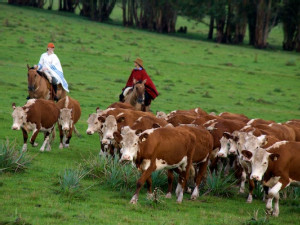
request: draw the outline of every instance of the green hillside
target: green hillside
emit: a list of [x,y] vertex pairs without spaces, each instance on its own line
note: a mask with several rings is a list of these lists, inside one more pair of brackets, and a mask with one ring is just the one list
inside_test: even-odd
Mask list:
[[[29,155],[35,158],[24,173],[15,174],[11,173],[0,174],[0,224],[13,221],[17,218],[22,218],[29,224],[194,224],[241,224],[252,217],[257,209],[260,217],[264,216],[264,203],[258,198],[251,204],[246,204],[246,195],[238,195],[231,198],[224,198],[209,196],[202,196],[195,202],[188,200],[189,196],[185,195],[182,205],[177,205],[174,197],[162,206],[156,208],[148,205],[145,199],[146,194],[142,193],[137,206],[128,205],[133,190],[126,194],[113,191],[94,180],[83,180],[83,188],[87,188],[84,199],[67,200],[57,194],[58,178],[65,168],[73,168],[91,155],[97,157],[100,147],[98,135],[89,136],[85,134],[89,114],[95,112],[96,107],[105,108],[112,103],[117,101],[133,67],[133,62],[136,57],[141,57],[144,61],[145,68],[157,87],[160,94],[151,106],[152,112],[161,111],[169,112],[173,110],[200,107],[206,111],[220,113],[226,111],[245,114],[250,118],[260,118],[282,122],[292,119],[300,119],[300,59],[299,54],[274,50],[261,51],[247,46],[220,45],[202,40],[192,40],[188,38],[165,35],[94,22],[72,14],[23,7],[21,8],[0,3],[0,137],[2,142],[7,139],[16,141],[17,146],[22,146],[22,131],[12,131],[11,103],[21,106],[26,103],[27,91],[27,63],[31,66],[38,63],[40,55],[46,51],[47,42],[55,42],[55,52],[61,61],[65,77],[70,87],[70,95],[81,103],[82,115],[77,127],[83,138],[73,137],[69,149],[58,150],[59,140],[55,139],[51,153],[40,154],[37,148],[29,147]],[[280,218],[271,218],[270,224],[295,224],[300,221],[299,201],[298,204],[280,204]],[[37,141],[41,144],[43,135],[39,134]],[[275,45],[281,44],[276,38]],[[277,33],[270,37],[277,38]]]

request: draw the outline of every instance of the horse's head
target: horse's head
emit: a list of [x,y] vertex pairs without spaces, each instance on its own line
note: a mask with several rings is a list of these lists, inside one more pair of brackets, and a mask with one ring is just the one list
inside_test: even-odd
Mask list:
[[139,82],[134,81],[134,91],[136,92],[137,98],[137,102],[141,104],[144,103],[145,95],[145,84],[147,80],[142,80],[144,81],[137,81]]
[[29,65],[27,65],[28,71],[28,75],[27,73],[28,79],[28,91],[35,91],[35,86],[36,80],[39,75],[36,68],[32,67],[30,69]]

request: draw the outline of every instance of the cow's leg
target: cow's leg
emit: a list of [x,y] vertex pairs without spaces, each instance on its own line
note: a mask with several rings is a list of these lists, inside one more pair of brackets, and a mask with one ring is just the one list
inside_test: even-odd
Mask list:
[[75,127],[73,127],[69,130],[66,142],[64,146],[66,148],[70,147],[69,146],[70,141],[72,137],[73,128]]
[[269,190],[269,195],[273,196],[275,200],[274,203],[274,210],[272,215],[276,217],[279,215],[279,200],[280,198],[279,191],[285,188],[290,182],[288,177],[281,177],[277,183]]
[[60,142],[59,149],[63,149],[63,142],[64,134],[62,128],[62,126],[61,125],[57,126],[59,127],[60,138]]
[[37,125],[36,129],[33,131],[33,134],[30,140],[30,142],[34,148],[35,147],[39,145],[36,143],[35,144],[35,140],[40,130],[40,125]]
[[248,182],[249,180],[249,192],[247,200],[247,203],[252,203],[253,197],[252,198],[253,194],[253,191],[255,187],[255,185],[254,180],[249,178]]
[[206,160],[206,161],[200,164],[199,167],[197,175],[195,178],[195,181],[196,185],[192,194],[191,197],[192,200],[196,200],[196,199],[199,195],[199,186],[206,171],[207,170],[208,160]]
[[174,177],[173,170],[169,170],[167,171],[168,175],[167,173],[168,181],[168,191],[165,197],[167,198],[171,198],[172,194],[172,188]]
[[239,192],[242,193],[246,192],[245,191],[245,184],[247,175],[244,169],[245,168],[242,168],[242,172],[241,181],[240,188]]
[[181,186],[181,190],[179,192],[177,199],[177,203],[181,203],[183,199],[183,192],[185,189],[186,185],[189,175],[190,168],[192,165],[192,156],[194,152],[194,148],[189,154],[187,157],[187,163],[184,169],[183,167],[182,170],[181,175],[179,179],[179,182]]
[[49,142],[49,132],[46,132],[44,135],[44,141],[40,149],[40,150],[42,153],[45,149],[46,144]]
[[155,171],[155,164],[151,163],[147,170],[144,171],[141,176],[137,182],[137,185],[135,193],[130,202],[130,203],[135,204],[137,203],[138,199],[138,197],[140,190],[144,184],[146,180],[150,177],[151,177],[152,172]]
[[24,143],[22,149],[23,152],[27,151],[27,143],[28,135],[27,131],[23,128],[22,127],[23,139]]
[[147,188],[147,196],[151,198],[153,196],[152,189],[152,180],[151,176],[146,180]]
[[46,144],[46,151],[51,151],[51,143],[50,136],[52,132],[51,130],[51,132],[47,132],[46,135],[48,138],[48,140]]

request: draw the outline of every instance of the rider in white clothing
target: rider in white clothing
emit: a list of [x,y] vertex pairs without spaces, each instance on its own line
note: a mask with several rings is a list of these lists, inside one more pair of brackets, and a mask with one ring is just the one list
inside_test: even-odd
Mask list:
[[57,56],[54,52],[54,45],[53,43],[49,43],[47,47],[47,52],[43,53],[40,58],[39,64],[37,66],[37,70],[42,71],[45,73],[50,82],[53,86],[56,95],[56,93],[58,84],[62,84],[62,87],[68,92],[69,92],[68,87],[68,85],[65,79],[64,80],[63,72],[60,61]]

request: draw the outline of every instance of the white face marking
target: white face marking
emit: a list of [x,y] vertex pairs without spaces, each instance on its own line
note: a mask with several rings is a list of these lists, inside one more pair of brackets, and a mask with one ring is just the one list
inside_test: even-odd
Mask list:
[[220,140],[221,147],[218,153],[216,154],[220,157],[225,157],[223,158],[227,157],[230,146],[230,144],[229,139],[228,139],[223,136]]
[[13,112],[12,115],[13,119],[13,123],[12,128],[14,130],[20,130],[21,127],[26,124],[27,116],[27,115],[23,109],[22,107],[16,107]]
[[95,132],[100,132],[101,127],[101,123],[98,119],[98,115],[99,116],[97,113],[94,113],[90,115],[87,121],[88,125],[88,127],[86,131],[87,134],[93,134]]
[[251,159],[251,164],[252,172],[250,177],[251,179],[255,179],[259,181],[261,180],[268,167],[269,157],[270,153],[266,152],[265,149],[259,148],[255,151],[255,153]]
[[59,125],[63,126],[62,127],[62,131],[63,130],[69,131],[71,128],[73,123],[72,116],[72,109],[64,108],[60,110],[60,115],[58,121]]
[[106,119],[101,130],[102,130],[103,136],[103,138],[102,143],[104,144],[106,143],[107,145],[109,141],[114,139],[113,134],[113,133],[117,131],[117,122],[115,117],[111,115],[109,115]]
[[122,147],[120,151],[122,155],[120,161],[126,160],[131,161],[133,161],[136,157],[139,150],[138,142],[139,140],[139,136],[136,135],[134,130],[132,130],[127,126],[123,128],[121,132],[122,139],[121,143],[120,143]]

